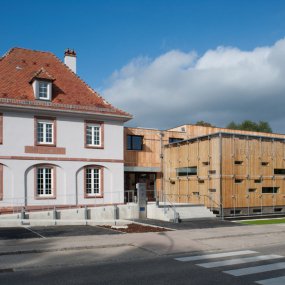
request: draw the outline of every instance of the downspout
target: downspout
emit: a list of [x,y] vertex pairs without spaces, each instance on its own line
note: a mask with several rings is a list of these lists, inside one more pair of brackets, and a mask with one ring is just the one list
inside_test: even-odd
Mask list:
[[223,202],[223,195],[222,178],[222,135],[223,134],[219,133],[219,151],[220,167],[220,212],[221,220],[224,220]]

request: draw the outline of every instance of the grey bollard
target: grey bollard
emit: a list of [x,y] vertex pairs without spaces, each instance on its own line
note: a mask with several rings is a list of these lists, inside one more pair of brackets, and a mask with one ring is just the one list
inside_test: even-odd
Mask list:
[[88,220],[89,219],[88,210],[87,206],[85,204],[84,215],[85,220]]
[[54,205],[53,212],[53,219],[56,220],[57,219],[57,215],[56,208]]
[[175,212],[174,219],[174,223],[180,223],[181,222],[180,219],[179,213]]
[[22,220],[25,219],[25,210],[24,206],[21,210],[21,218]]
[[117,205],[114,205],[114,218],[115,220],[119,219],[119,209]]

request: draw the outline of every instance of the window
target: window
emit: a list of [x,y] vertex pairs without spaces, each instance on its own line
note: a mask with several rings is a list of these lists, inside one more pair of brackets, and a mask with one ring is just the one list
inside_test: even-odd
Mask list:
[[241,179],[235,179],[235,182],[236,184],[240,184],[244,181]]
[[86,128],[86,139],[87,145],[94,146],[100,146],[100,126],[98,125],[94,125],[88,124]]
[[128,135],[127,138],[127,150],[143,150],[143,136],[133,135]]
[[211,165],[210,164],[210,162],[209,161],[205,161],[201,163],[205,166]]
[[248,193],[252,193],[256,192],[256,188],[249,188],[248,191]]
[[253,209],[253,213],[261,213],[261,209],[259,208],[255,209]]
[[235,161],[234,164],[237,165],[242,165],[243,163],[243,161]]
[[177,175],[178,176],[184,176],[197,175],[197,167],[195,166],[191,167],[186,167],[178,168],[176,169]]
[[44,120],[38,119],[37,122],[37,144],[44,144],[53,145],[55,144],[54,135],[54,121],[48,120]]
[[36,99],[41,100],[51,101],[52,97],[52,81],[46,80],[41,80],[37,79],[33,81],[33,88],[35,96]]
[[173,143],[183,141],[183,140],[184,139],[180,138],[169,137],[169,143]]
[[277,175],[285,175],[285,169],[274,169],[274,174]]
[[268,166],[269,164],[269,162],[263,162],[265,161],[261,162],[261,165],[264,166]]
[[201,179],[200,179],[197,181],[201,184],[205,183],[205,181]]
[[210,170],[209,169],[208,174],[216,174],[216,170]]
[[216,189],[209,189],[210,194],[211,193],[215,193],[216,191]]
[[45,166],[43,167],[38,167],[36,170],[37,188],[36,190],[37,196],[42,197],[48,196],[47,197],[55,195],[54,194],[53,184],[54,180],[54,169],[53,167],[49,167]]
[[241,210],[233,209],[235,210],[230,210],[230,214],[232,215],[241,214]]
[[195,196],[199,196],[201,194],[198,192],[193,192],[194,197]]
[[3,164],[0,164],[0,200],[3,200],[3,166],[4,168]]
[[254,183],[262,183],[262,179],[256,179],[255,178]]
[[101,196],[102,194],[101,186],[102,188],[101,181],[101,169],[96,167],[87,167],[85,170],[85,193],[87,197],[90,196]]
[[273,194],[278,193],[279,187],[262,187],[262,193],[265,194]]
[[4,143],[3,142],[3,115],[4,114],[0,113],[0,144]]
[[274,208],[274,212],[281,212],[283,208]]
[[39,91],[38,95],[39,99],[43,99],[45,100],[49,99],[48,92],[48,82],[42,81],[40,81],[39,84]]

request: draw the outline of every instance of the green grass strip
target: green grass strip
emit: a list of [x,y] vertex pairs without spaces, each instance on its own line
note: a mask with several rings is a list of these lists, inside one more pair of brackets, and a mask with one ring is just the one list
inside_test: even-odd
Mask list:
[[240,223],[244,224],[257,225],[272,224],[276,224],[285,223],[285,218],[281,219],[276,219],[260,220],[255,220],[241,221]]

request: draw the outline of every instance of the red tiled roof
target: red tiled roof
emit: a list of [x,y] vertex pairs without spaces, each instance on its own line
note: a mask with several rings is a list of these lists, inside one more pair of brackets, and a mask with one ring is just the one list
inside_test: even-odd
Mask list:
[[45,80],[53,81],[56,79],[48,73],[44,68],[42,68],[38,70],[34,75],[30,81],[30,83],[36,79],[40,79]]
[[[55,55],[50,52],[37,51],[20,48],[13,48],[0,59],[0,107],[3,102],[7,104],[22,104],[36,107],[42,106],[54,109],[80,110],[82,107],[82,111],[87,110],[90,112],[108,114],[129,119],[133,116],[116,108],[107,102],[96,92],[83,81],[60,60]],[[52,102],[40,102],[35,98],[32,86],[30,82],[34,78],[53,80],[52,97]]]

